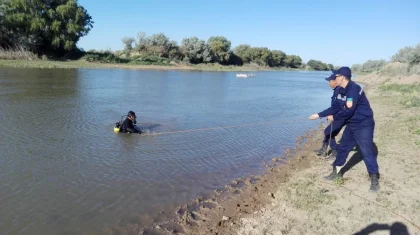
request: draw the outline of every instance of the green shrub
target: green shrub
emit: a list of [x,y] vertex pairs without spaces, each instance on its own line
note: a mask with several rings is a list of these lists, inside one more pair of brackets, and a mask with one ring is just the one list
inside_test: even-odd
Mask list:
[[420,96],[416,95],[407,95],[406,97],[405,95],[401,101],[401,102],[404,106],[408,108],[413,107],[420,107]]
[[391,61],[396,62],[406,63],[412,65],[420,64],[420,43],[416,45],[418,46],[413,47],[409,46],[410,47],[405,47],[399,50],[396,54],[392,56]]
[[168,58],[158,57],[160,56],[148,55],[137,55],[132,57],[131,58],[131,62],[132,64],[147,65],[169,65],[170,61]]
[[130,60],[121,58],[115,55],[111,52],[107,51],[97,51],[91,50],[89,51],[81,58],[89,62],[109,63],[126,63],[130,62]]
[[419,93],[420,91],[420,84],[414,84],[410,85],[406,84],[388,84],[386,85],[381,85],[380,88],[383,91],[394,91],[407,94],[415,93]]

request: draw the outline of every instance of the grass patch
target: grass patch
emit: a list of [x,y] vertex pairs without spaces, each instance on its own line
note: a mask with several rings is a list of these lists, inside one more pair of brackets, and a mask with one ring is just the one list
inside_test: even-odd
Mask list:
[[5,49],[0,46],[0,60],[37,60],[40,58],[35,54],[33,53],[21,46],[17,46]]
[[335,179],[334,182],[335,184],[339,186],[343,186],[345,181],[343,177],[339,177]]
[[328,190],[321,189],[316,187],[314,183],[310,181],[302,182],[297,183],[289,184],[285,191],[286,195],[285,200],[292,204],[295,208],[300,209],[307,211],[313,211],[317,209],[324,204],[330,204],[336,197],[332,195],[327,194]]
[[410,84],[412,85],[404,84],[391,84],[383,85],[379,86],[380,89],[385,92],[396,92],[400,94],[400,104],[407,108],[416,107],[420,107],[420,83],[415,83],[417,84]]
[[420,107],[420,97],[417,93],[416,95],[412,94],[414,95],[408,95],[403,97],[400,103],[404,105],[404,106],[408,108],[415,107]]
[[383,91],[393,91],[401,93],[411,93],[420,92],[420,84],[406,85],[408,84],[389,84],[385,85],[382,85],[378,87]]

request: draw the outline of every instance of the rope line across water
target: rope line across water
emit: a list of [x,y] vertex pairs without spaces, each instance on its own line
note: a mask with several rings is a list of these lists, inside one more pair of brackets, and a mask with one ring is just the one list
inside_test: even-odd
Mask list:
[[305,120],[309,120],[306,118],[300,117],[302,118],[294,118],[277,120],[265,122],[260,122],[243,124],[237,125],[223,126],[204,128],[192,129],[188,130],[172,131],[163,132],[151,133],[143,134],[146,135],[160,135],[173,134],[180,133],[197,132],[214,130],[221,129],[227,129],[244,127],[249,126],[257,126],[270,124],[277,123],[289,123],[301,121]]

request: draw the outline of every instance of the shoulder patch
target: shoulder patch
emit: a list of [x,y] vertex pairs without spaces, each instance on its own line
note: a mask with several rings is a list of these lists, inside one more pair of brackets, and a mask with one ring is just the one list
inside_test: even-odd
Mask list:
[[347,97],[346,104],[347,108],[351,108],[353,104],[353,99],[349,97],[348,99]]

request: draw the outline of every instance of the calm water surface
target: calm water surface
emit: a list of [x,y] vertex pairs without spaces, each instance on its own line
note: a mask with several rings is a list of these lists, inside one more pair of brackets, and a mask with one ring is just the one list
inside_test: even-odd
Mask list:
[[[327,107],[330,101],[331,90],[324,78],[328,73],[308,72],[258,72],[254,78],[238,79],[233,72],[140,71],[109,69],[81,69],[67,70],[35,69],[0,69],[0,230],[2,234],[77,234],[96,233],[113,226],[134,223],[148,225],[161,210],[169,210],[194,198],[222,187],[236,178],[260,173],[264,168],[263,162],[282,154],[285,148],[294,146],[296,137],[302,135],[307,129],[316,127],[320,122],[306,120],[290,122],[297,118],[304,118]],[[138,117],[138,125],[147,132],[156,133],[238,125],[279,120],[288,121],[264,125],[235,128],[220,128],[212,130],[161,135],[144,135],[117,134],[112,131],[114,123],[130,110],[134,110]]]

